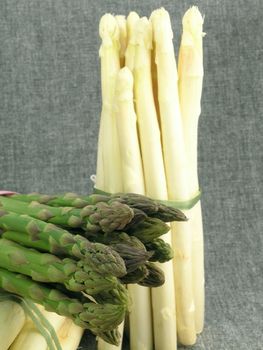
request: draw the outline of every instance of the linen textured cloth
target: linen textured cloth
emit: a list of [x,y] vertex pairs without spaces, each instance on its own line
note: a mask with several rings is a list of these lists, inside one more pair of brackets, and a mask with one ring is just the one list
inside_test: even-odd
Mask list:
[[[206,284],[206,322],[204,331],[193,350],[262,350],[263,346],[263,148],[263,49],[262,45],[263,21],[263,0],[225,0],[179,1],[131,0],[96,0],[0,0],[0,189],[24,192],[37,191],[47,193],[70,191],[85,193],[92,191],[92,182],[88,179],[96,170],[97,139],[101,105],[100,88],[100,67],[98,53],[100,42],[98,31],[99,18],[106,12],[117,14],[127,14],[132,10],[148,17],[153,9],[163,6],[169,11],[173,25],[175,46],[177,51],[181,32],[181,18],[190,5],[198,5],[205,18],[204,30],[207,34],[204,40],[205,75],[199,133],[199,165],[200,183],[204,193],[202,198],[205,238]],[[95,338],[87,334],[82,344],[82,349],[95,349]]]

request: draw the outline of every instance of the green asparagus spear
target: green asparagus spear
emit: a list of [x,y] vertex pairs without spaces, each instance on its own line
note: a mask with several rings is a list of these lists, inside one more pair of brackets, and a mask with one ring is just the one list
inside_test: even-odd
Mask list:
[[4,196],[0,196],[0,202],[3,208],[9,211],[21,214],[25,214],[40,220],[62,226],[69,227],[80,227],[87,231],[94,232],[102,231],[105,232],[110,232],[116,230],[122,230],[131,222],[134,216],[134,212],[131,208],[124,204],[116,202],[109,204],[103,202],[87,206],[81,209],[66,207],[61,208],[48,206],[35,202],[28,203]]
[[131,272],[120,278],[121,282],[125,284],[130,284],[139,283],[139,282],[147,277],[149,273],[149,271],[145,265],[141,265],[143,266],[140,266],[135,270]]
[[107,234],[86,234],[85,236],[92,241],[102,243],[108,245],[118,252],[123,259],[125,263],[126,267],[128,273],[132,272],[140,266],[144,265],[145,262],[151,258],[153,252],[147,251],[144,245],[138,238],[134,236],[130,236],[124,232],[118,232],[117,231]]
[[105,303],[126,305],[127,309],[129,309],[130,305],[130,301],[128,292],[124,285],[120,284],[116,286],[116,288],[98,293],[94,295],[94,299],[100,304],[105,304]]
[[19,200],[28,202],[35,201],[52,206],[84,208],[87,205],[93,205],[102,202],[111,203],[116,201],[127,205],[133,208],[137,208],[144,212],[149,216],[158,218],[164,222],[179,221],[185,221],[186,219],[185,215],[179,210],[173,207],[162,204],[162,203],[142,195],[131,193],[119,193],[110,195],[104,194],[94,194],[87,196],[80,196],[74,193],[69,193],[58,195],[46,195],[35,193],[30,194],[16,194],[11,197]]
[[113,329],[113,330],[101,333],[98,334],[98,336],[108,343],[114,345],[119,345],[121,339],[121,335],[117,328],[115,329]]
[[130,207],[139,209],[145,212],[148,216],[157,218],[164,222],[181,221],[186,221],[187,219],[183,212],[178,209],[174,208],[175,207],[165,205],[158,201],[142,195],[141,194],[127,193],[118,193],[111,195],[111,200],[108,202],[111,203],[117,201],[121,203],[126,204]]
[[125,319],[126,306],[122,304],[98,304],[91,302],[82,303],[77,299],[73,299],[55,289],[50,288],[44,284],[35,282],[24,275],[17,274],[0,268],[0,287],[7,291],[32,300],[34,302],[42,305],[49,311],[56,312],[57,314],[71,318],[76,324],[84,328],[90,329],[93,333],[98,334],[112,330]]
[[139,285],[147,287],[158,287],[165,283],[165,279],[164,274],[162,270],[153,263],[148,262],[144,265],[147,267],[148,271],[148,275],[143,279],[138,282]]
[[154,254],[148,259],[151,261],[157,261],[161,263],[167,262],[168,261],[172,259],[173,257],[174,256],[172,247],[162,239],[161,238],[157,238],[151,242],[146,243],[145,245],[147,250],[152,252]]
[[90,242],[85,238],[79,235],[72,235],[69,232],[58,227],[30,217],[26,215],[21,215],[14,213],[0,210],[0,228],[1,228],[7,231],[17,231],[13,234],[9,232],[7,235],[2,235],[6,238],[20,243],[29,247],[41,249],[56,255],[69,256],[83,260],[88,265],[96,271],[104,275],[112,275],[118,277],[122,276],[126,274],[126,268],[123,260],[116,251],[109,247],[100,243],[94,243]]
[[144,243],[150,242],[159,237],[163,235],[169,231],[169,226],[159,219],[157,218],[152,218],[148,217],[148,218],[134,227],[128,230],[127,231],[128,234],[136,237],[142,241]]
[[118,281],[116,277],[110,276],[102,276],[81,261],[76,261],[69,258],[60,259],[53,255],[45,253],[41,253],[38,251],[24,247],[11,241],[4,239],[0,239],[0,267],[7,269],[7,270],[23,274],[31,277],[34,281],[50,283],[62,283],[68,290],[75,291],[83,291],[91,295],[99,293],[103,291],[112,289],[117,287]]

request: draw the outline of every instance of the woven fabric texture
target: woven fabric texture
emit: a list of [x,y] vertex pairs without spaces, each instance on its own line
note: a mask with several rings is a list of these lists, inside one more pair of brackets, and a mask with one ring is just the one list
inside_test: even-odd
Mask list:
[[[262,19],[263,1],[227,0],[196,0],[194,4],[198,5],[205,18],[204,30],[207,34],[204,40],[205,74],[199,133],[199,167],[204,219],[206,275],[206,326],[193,350],[262,350],[263,344],[263,141],[263,54],[262,43],[263,23]],[[125,14],[132,10],[148,17],[153,9],[163,6],[171,13],[176,51],[180,39],[182,14],[194,2],[186,0],[177,1],[135,0],[96,0],[0,0],[0,189],[24,192],[36,191],[48,193],[71,191],[86,193],[92,191],[92,183],[89,178],[96,170],[97,139],[101,105],[98,25],[100,17],[106,12]],[[95,349],[95,339],[88,335],[82,343],[83,349]]]

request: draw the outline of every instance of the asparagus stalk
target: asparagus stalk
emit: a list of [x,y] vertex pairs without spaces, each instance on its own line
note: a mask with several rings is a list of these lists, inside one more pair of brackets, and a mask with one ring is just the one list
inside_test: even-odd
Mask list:
[[[179,105],[179,101],[177,85],[177,70],[172,39],[173,35],[169,15],[163,8],[153,12],[151,18],[154,34],[154,39],[156,47],[156,58],[158,81],[158,97],[160,109],[162,140],[168,192],[169,199],[174,200],[188,200],[192,194],[189,192],[188,164],[183,135],[182,123]],[[196,332],[194,318],[195,307],[194,305],[192,281],[192,235],[191,228],[188,223],[172,223],[172,229],[175,233],[173,236],[173,246],[175,254],[174,264],[177,314],[177,326],[179,341],[184,345],[191,345],[195,343],[196,339]]]
[[165,281],[165,278],[164,273],[161,268],[158,267],[157,264],[151,263],[152,262],[147,262],[145,265],[148,271],[148,273],[145,277],[145,278],[139,281],[138,284],[142,286],[149,287],[159,287],[163,285]]
[[121,323],[124,318],[126,310],[126,305],[122,304],[98,304],[90,302],[81,303],[78,299],[71,298],[62,293],[43,284],[34,282],[26,276],[17,274],[0,268],[0,287],[7,291],[32,300],[33,302],[41,304],[48,311],[56,312],[57,314],[71,318],[78,326],[89,329],[96,334],[114,329],[117,325]]
[[[143,172],[137,133],[137,122],[133,102],[133,79],[132,74],[129,69],[126,67],[119,71],[117,78],[116,89],[116,94],[115,105],[117,121],[117,128],[121,154],[121,161],[124,186],[125,192],[134,192],[143,194],[145,192]],[[136,196],[139,201],[141,197]]]
[[[103,131],[103,139],[99,139],[98,149],[102,148],[103,158],[103,168],[102,170],[105,178],[104,185],[101,189],[110,193],[119,192],[123,190],[121,166],[121,158],[116,125],[115,112],[113,106],[115,94],[115,88],[117,75],[120,68],[120,58],[119,54],[121,45],[120,44],[120,35],[118,23],[114,17],[109,14],[105,14],[101,19],[100,24],[100,34],[102,41],[100,50],[101,64],[102,105],[102,112],[100,126]],[[99,340],[98,345],[99,350],[107,349],[110,347],[103,341]]]
[[[137,43],[134,68],[135,96],[136,110],[137,114],[144,172],[145,179],[146,193],[149,197],[167,200],[167,193],[160,135],[158,120],[154,99],[151,71],[152,41],[152,29],[151,24],[146,18],[142,18],[137,25],[136,37]],[[152,290],[153,321],[154,331],[155,349],[170,350],[172,345],[176,348],[176,330],[175,304],[173,271],[173,267],[171,262],[166,262],[162,268],[167,282],[162,287]],[[169,232],[165,237],[166,242],[171,243],[171,237]],[[169,310],[169,312],[164,312],[164,310]]]
[[[203,35],[203,19],[197,7],[191,7],[185,14],[183,18],[183,31],[179,53],[178,71],[179,79],[178,84],[184,135],[186,147],[186,151],[190,166],[189,171],[191,179],[190,186],[190,193],[195,194],[199,189],[197,164],[198,136],[198,122],[201,110],[200,104],[201,100],[203,77],[203,52],[202,47]],[[195,306],[195,325],[197,334],[202,331],[204,323],[204,262],[203,231],[201,205],[200,200],[190,211],[188,215],[191,219],[189,223],[193,231],[192,247],[193,277],[193,286]]]
[[123,233],[115,235],[115,237],[112,235],[105,237],[101,235],[97,235],[96,241],[102,243],[107,244],[115,250],[121,256],[125,263],[127,274],[133,271],[144,264],[152,256],[153,252],[147,252],[143,244],[135,237],[130,236],[123,232]]
[[152,255],[152,252],[148,252],[145,250],[132,247],[124,243],[116,243],[111,245],[120,255],[124,259],[127,272],[128,273],[132,272],[137,269],[141,266],[143,266],[146,261],[149,260]]
[[125,275],[126,271],[125,265],[123,259],[111,248],[100,243],[92,243],[83,237],[78,235],[73,235],[66,231],[52,224],[48,224],[42,221],[26,216],[0,210],[0,228],[1,228],[7,231],[17,231],[15,232],[7,232],[7,234],[3,234],[3,237],[24,245],[30,247],[49,252],[52,254],[66,256],[68,255],[78,259],[83,260],[92,268],[96,271],[104,275],[112,275],[118,277]]
[[0,325],[1,323],[0,332],[0,340],[1,338],[0,346],[0,350],[8,350],[10,346],[20,332],[25,322],[25,315],[23,310],[19,304],[13,301],[4,301],[0,302]]
[[151,241],[159,237],[164,235],[169,232],[169,226],[160,220],[156,218],[147,218],[147,219],[135,226],[130,229],[127,230],[127,233],[136,237],[142,241],[144,243],[150,242]]
[[[149,215],[147,216],[158,218],[164,222],[181,221],[186,221],[186,216],[179,210],[173,207],[165,205],[161,202],[157,201],[138,193],[143,193],[144,189],[143,181],[136,178],[132,181],[139,180],[137,193],[120,193],[106,195],[98,194],[94,194],[87,196],[81,196],[74,193],[69,193],[58,195],[48,195],[35,193],[29,194],[14,194],[11,198],[27,202],[32,202],[36,201],[42,204],[50,206],[83,208],[89,205],[94,205],[100,202],[104,202],[110,204],[116,201],[125,204],[134,209],[138,209]],[[134,169],[138,168],[138,172],[141,172],[138,159],[133,158],[131,159],[129,154],[129,159],[125,160],[131,162],[125,165],[123,171],[128,173],[125,175],[134,178],[135,174]],[[123,137],[123,141],[126,141],[126,148],[131,134],[129,129],[124,130],[125,126],[123,128],[119,127],[119,123],[122,123],[124,118],[121,119],[117,116],[119,134],[121,130],[122,135],[126,135],[126,137],[120,136],[120,140]],[[124,152],[122,148],[122,158],[128,158]],[[130,169],[132,162],[135,162],[136,167]],[[140,151],[138,148],[136,151],[140,157]],[[135,127],[132,132],[137,132]],[[133,128],[130,123],[130,131]],[[143,191],[139,191],[140,187]],[[131,180],[126,180],[130,183]],[[135,144],[132,146],[136,147]]]
[[92,232],[99,232],[97,231],[110,232],[116,230],[120,230],[126,227],[132,220],[134,216],[133,210],[124,204],[116,202],[110,204],[104,203],[98,203],[94,205],[88,205],[82,209],[53,207],[34,202],[28,203],[11,198],[0,196],[0,205],[7,210],[22,214],[26,214],[40,220],[62,226],[76,228],[81,227],[86,230]]
[[[131,72],[128,67],[121,69],[118,75],[116,87],[116,103],[117,127],[121,153],[124,191],[129,192],[135,192],[141,194],[145,193],[144,179],[142,163],[137,132],[137,119],[134,108],[133,97],[133,77]],[[150,290],[137,285],[130,285],[128,288],[131,298],[133,306],[129,315],[130,335],[130,343],[132,349],[140,349],[138,348],[150,349],[152,345],[151,309]],[[135,270],[133,274],[126,275],[126,282],[136,281],[138,282],[146,278],[150,271],[144,266]],[[130,45],[126,56],[131,67],[135,46],[134,48],[131,36],[128,44]],[[136,14],[130,13],[129,18],[130,37],[134,31],[133,25],[137,19]],[[134,195],[133,198],[142,199],[142,195]],[[153,206],[155,211],[156,205]]]
[[109,276],[103,277],[81,261],[78,262],[69,258],[61,259],[53,255],[39,252],[31,249],[25,248],[11,241],[4,239],[0,239],[0,267],[29,276],[35,281],[50,283],[62,283],[69,290],[78,292],[83,291],[88,294],[93,295],[106,290],[114,289],[118,283],[117,277]]
[[127,18],[127,46],[125,54],[125,66],[129,68],[132,73],[134,67],[134,63],[136,46],[136,42],[135,35],[136,31],[135,30],[137,22],[138,21],[140,17],[139,16],[136,12],[132,11],[133,12],[130,12]]
[[106,14],[100,19],[99,31],[102,42],[100,49],[101,67],[102,104],[102,109],[100,127],[98,150],[98,162],[97,177],[101,178],[101,171],[103,172],[104,182],[103,187],[97,187],[101,184],[96,181],[96,187],[112,193],[122,191],[122,179],[120,157],[120,152],[118,143],[116,125],[113,107],[113,102],[115,91],[116,76],[120,68],[119,50],[120,50],[119,36],[120,36],[118,24],[115,18],[111,14]]

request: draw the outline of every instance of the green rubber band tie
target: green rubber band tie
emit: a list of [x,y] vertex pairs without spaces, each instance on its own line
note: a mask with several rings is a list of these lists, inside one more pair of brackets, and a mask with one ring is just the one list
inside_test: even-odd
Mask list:
[[[177,209],[184,210],[188,210],[193,208],[199,201],[201,197],[201,190],[199,190],[195,196],[190,199],[185,201],[177,200],[155,200],[158,202]],[[111,193],[103,191],[94,187],[93,192],[94,194],[111,195]]]
[[23,299],[23,298],[14,294],[8,293],[1,291],[0,294],[0,301],[5,301],[10,300],[18,303],[22,307],[24,311],[31,319],[38,330],[42,335],[45,339],[49,350],[62,350],[62,348],[57,337],[57,335],[53,327],[47,319],[43,315],[39,309],[37,308],[33,302],[27,299]]

